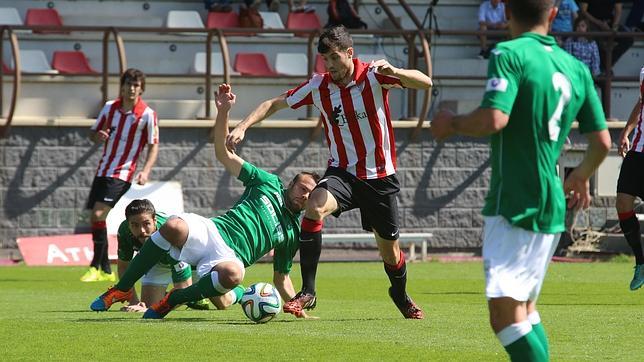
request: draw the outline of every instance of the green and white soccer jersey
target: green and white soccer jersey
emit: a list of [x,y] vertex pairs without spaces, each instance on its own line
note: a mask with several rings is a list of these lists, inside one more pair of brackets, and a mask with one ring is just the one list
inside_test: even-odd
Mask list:
[[584,133],[606,129],[605,118],[588,67],[557,46],[553,37],[530,33],[525,33],[515,39],[497,44],[489,60],[487,85],[481,108],[495,108],[509,115],[509,122],[505,128],[491,137],[491,151],[492,171],[490,188],[482,214],[489,216],[502,215],[513,225],[525,229],[543,233],[555,233],[564,231],[565,203],[563,188],[557,172],[557,163],[562,147],[575,119],[579,122],[579,130]]
[[[142,247],[142,243],[134,237],[129,227],[127,220],[124,220],[120,225],[117,233],[118,247],[117,251],[118,259],[124,261],[131,261],[135,251],[139,251]],[[173,282],[179,282],[191,278],[191,273],[190,266],[177,260],[166,253],[155,266],[155,268],[159,267],[163,270],[171,271]],[[168,216],[162,213],[155,213],[156,225],[158,231],[167,220]],[[159,274],[159,271],[155,271],[154,274]]]
[[284,274],[289,273],[292,266],[292,260],[299,246],[299,214],[293,214],[285,205],[286,192],[280,180],[277,176],[260,169],[246,161],[242,167],[239,178],[246,188],[237,204],[223,215],[212,219],[224,240],[234,251],[245,267],[252,265],[272,249],[274,249],[274,270]]

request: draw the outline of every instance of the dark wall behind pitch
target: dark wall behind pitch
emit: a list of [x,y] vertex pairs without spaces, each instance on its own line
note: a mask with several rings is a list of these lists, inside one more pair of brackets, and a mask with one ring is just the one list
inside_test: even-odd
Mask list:
[[[8,138],[0,140],[0,248],[16,248],[15,238],[21,236],[64,234],[89,231],[87,212],[83,210],[101,150],[86,138],[88,129],[84,127],[24,127],[14,126]],[[398,176],[402,187],[399,200],[401,232],[431,232],[435,235],[430,242],[431,247],[465,248],[479,247],[482,222],[480,212],[487,190],[490,172],[487,140],[463,138],[440,144],[433,141],[426,129],[417,141],[409,141],[410,129],[397,128],[396,132],[398,155]],[[185,211],[209,216],[231,207],[243,190],[241,183],[229,176],[215,160],[212,144],[207,141],[208,130],[204,128],[161,128],[161,143],[159,157],[151,176],[151,180],[173,180],[182,182]],[[322,138],[309,142],[311,129],[254,128],[248,131],[244,142],[238,151],[241,157],[279,175],[285,184],[300,170],[313,170],[322,173],[326,167],[328,150]],[[359,214],[356,210],[344,214],[338,219],[329,216],[325,223],[325,232],[361,232]],[[591,224],[601,227],[612,214],[612,198],[596,198],[591,213]],[[573,134],[573,144],[579,146],[584,139]]]

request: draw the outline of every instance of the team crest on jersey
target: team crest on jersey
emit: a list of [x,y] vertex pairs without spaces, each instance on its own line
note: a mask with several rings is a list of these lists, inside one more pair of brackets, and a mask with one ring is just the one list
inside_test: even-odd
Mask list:
[[490,91],[505,92],[507,89],[508,83],[507,79],[493,77],[495,78],[492,78],[488,79],[486,86],[486,92]]

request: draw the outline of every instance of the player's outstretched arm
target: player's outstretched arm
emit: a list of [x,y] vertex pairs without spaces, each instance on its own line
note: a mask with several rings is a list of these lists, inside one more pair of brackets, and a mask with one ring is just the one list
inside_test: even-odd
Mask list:
[[418,89],[429,89],[433,84],[431,77],[416,69],[407,69],[394,67],[386,60],[382,59],[375,62],[373,64],[377,69],[378,73],[385,75],[393,76],[399,78],[403,86],[407,88]]
[[230,151],[234,151],[237,145],[244,139],[245,131],[253,125],[265,119],[276,112],[280,110],[288,107],[288,103],[286,101],[286,93],[285,93],[277,97],[264,101],[228,134],[226,138],[226,146]]
[[564,191],[568,200],[568,207],[573,209],[586,208],[590,206],[591,197],[589,191],[589,179],[607,155],[611,147],[611,139],[608,130],[605,129],[600,131],[592,132],[586,134],[589,144],[588,148],[582,161],[566,178],[564,185]]
[[624,158],[630,147],[630,143],[628,138],[631,133],[634,129],[639,119],[640,112],[641,108],[641,99],[638,99],[631,112],[628,120],[618,139],[618,153]]
[[227,171],[235,177],[239,177],[244,160],[235,154],[233,150],[229,150],[226,146],[226,140],[229,130],[229,112],[236,99],[236,95],[232,93],[230,85],[226,84],[221,84],[215,94],[215,98],[216,106],[218,111],[214,128],[214,147],[217,160],[225,167]]
[[[292,299],[296,294],[291,280],[289,274],[283,274],[274,270],[273,283],[279,292],[281,297],[283,301],[288,301]],[[318,319],[318,317],[311,316],[307,314],[303,309],[300,315],[296,316],[299,318],[312,319]]]
[[440,111],[438,115],[432,120],[430,128],[433,137],[440,141],[445,139],[454,135],[461,135],[475,137],[481,137],[490,135],[499,131],[505,127],[509,120],[509,116],[499,110],[490,108],[479,108],[474,111],[465,115],[454,115],[452,112],[445,110]]

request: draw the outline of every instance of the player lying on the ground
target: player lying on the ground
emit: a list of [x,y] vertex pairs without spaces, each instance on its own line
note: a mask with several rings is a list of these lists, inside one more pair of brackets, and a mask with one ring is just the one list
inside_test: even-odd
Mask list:
[[264,171],[245,161],[225,147],[225,140],[228,133],[228,114],[236,99],[229,85],[223,84],[216,95],[216,103],[218,111],[214,132],[215,154],[226,170],[243,182],[246,188],[240,199],[231,210],[219,217],[209,219],[195,214],[185,213],[170,217],[162,227],[147,240],[119,282],[107,292],[97,298],[96,303],[110,303],[127,299],[127,292],[139,278],[166,254],[197,267],[197,272],[201,278],[197,283],[184,289],[174,289],[158,303],[149,307],[143,317],[157,319],[162,318],[176,306],[193,301],[224,295],[242,282],[246,268],[274,249],[274,273],[273,282],[284,300],[289,300],[295,293],[289,274],[294,256],[297,251],[299,234],[299,217],[306,204],[309,195],[319,178],[317,174],[304,172],[296,175],[286,190],[277,176]]
[[[125,209],[126,218],[119,227],[117,236],[118,242],[118,258],[117,262],[119,278],[123,276],[131,261],[135,251],[139,251],[146,240],[166,222],[168,216],[155,210],[154,205],[147,199],[133,200]],[[141,297],[139,301],[135,288],[129,289],[129,305],[122,308],[123,311],[134,312],[145,312],[148,306],[160,301],[166,293],[168,283],[173,282],[175,289],[182,289],[192,285],[192,275],[190,265],[174,259],[166,254],[144,275],[141,281]],[[240,286],[225,295],[218,298],[213,298],[213,304],[219,309],[223,309],[237,301],[243,293],[244,288]],[[92,306],[92,310],[103,311],[108,309],[112,304],[106,304],[100,299]],[[202,300],[187,305],[195,309],[208,309],[208,300]]]

